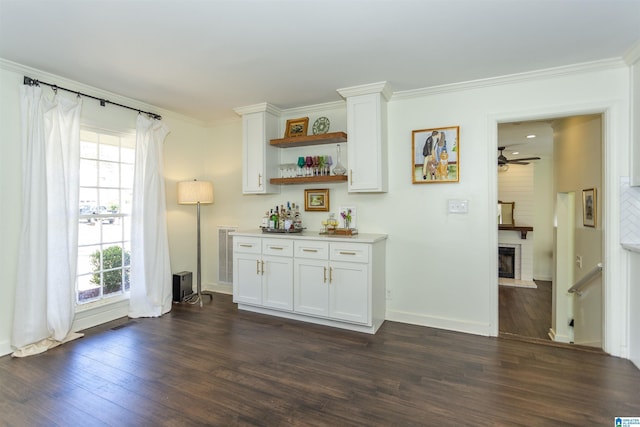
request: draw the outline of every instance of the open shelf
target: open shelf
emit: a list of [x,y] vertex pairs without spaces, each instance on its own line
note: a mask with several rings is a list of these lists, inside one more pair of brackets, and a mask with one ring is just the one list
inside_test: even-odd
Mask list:
[[313,176],[303,177],[281,178],[271,178],[270,181],[271,184],[278,184],[282,185],[295,184],[309,184],[314,183],[337,182],[347,182],[347,175],[328,175],[326,176]]
[[300,147],[314,145],[341,143],[347,142],[347,134],[344,132],[331,132],[333,133],[320,134],[274,139],[270,140],[270,145],[281,148]]
[[499,230],[508,231],[512,231],[519,232],[521,235],[521,239],[526,239],[527,233],[533,231],[533,227],[525,226],[502,225],[501,225],[499,225]]

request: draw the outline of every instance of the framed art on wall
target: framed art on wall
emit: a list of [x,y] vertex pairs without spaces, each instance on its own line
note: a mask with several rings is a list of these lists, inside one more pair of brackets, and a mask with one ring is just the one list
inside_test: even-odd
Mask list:
[[591,227],[595,228],[597,221],[597,207],[596,190],[597,189],[593,188],[582,190],[582,198],[583,220],[583,225],[586,227]]
[[329,211],[330,204],[329,195],[329,189],[305,189],[305,211]]
[[459,182],[460,171],[459,126],[424,129],[412,131],[412,183],[418,184]]

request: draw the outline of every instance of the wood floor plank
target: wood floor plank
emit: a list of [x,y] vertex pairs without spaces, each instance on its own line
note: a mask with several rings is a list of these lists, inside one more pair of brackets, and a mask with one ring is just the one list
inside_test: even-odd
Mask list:
[[611,425],[614,416],[640,416],[640,371],[628,361],[603,354],[509,339],[484,337],[386,321],[376,336],[239,311],[227,295],[216,295],[213,302],[202,307],[176,304],[171,313],[157,319],[120,320],[85,331],[85,337],[33,357],[22,359],[0,358],[0,425],[14,426],[103,426],[177,426],[200,425],[241,426],[413,426],[446,424],[490,426]]

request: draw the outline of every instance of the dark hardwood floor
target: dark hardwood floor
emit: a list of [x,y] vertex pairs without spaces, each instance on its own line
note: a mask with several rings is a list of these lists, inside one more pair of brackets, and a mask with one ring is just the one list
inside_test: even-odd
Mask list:
[[550,341],[548,333],[551,326],[552,294],[552,282],[535,280],[538,289],[499,286],[499,330],[501,334],[513,335]]
[[22,359],[0,358],[0,424],[14,426],[185,426],[189,425],[330,426],[415,426],[420,425],[499,426],[613,425],[614,416],[640,416],[640,372],[629,361],[598,353],[540,345],[514,340],[478,336],[386,321],[375,336],[238,311],[228,295],[218,295],[203,307],[178,304],[170,314],[158,319],[121,320],[86,331],[86,336],[38,356]]

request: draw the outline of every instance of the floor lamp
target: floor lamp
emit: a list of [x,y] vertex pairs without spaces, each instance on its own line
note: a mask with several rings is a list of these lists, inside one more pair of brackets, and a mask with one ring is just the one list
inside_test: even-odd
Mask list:
[[195,204],[197,207],[197,270],[196,275],[197,279],[197,292],[196,299],[193,303],[199,301],[200,307],[203,305],[202,296],[206,295],[213,299],[213,292],[202,291],[201,286],[201,243],[200,220],[200,204],[213,204],[213,183],[206,181],[200,181],[194,180],[192,181],[178,182],[178,204]]

